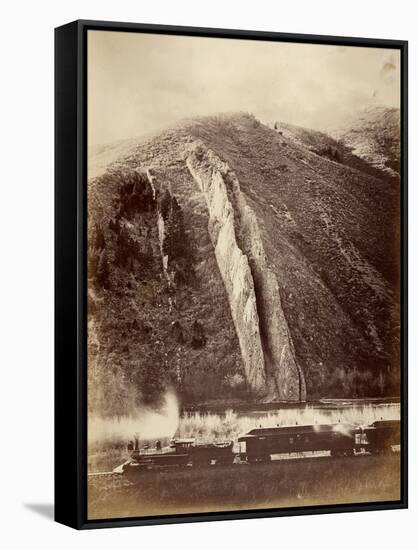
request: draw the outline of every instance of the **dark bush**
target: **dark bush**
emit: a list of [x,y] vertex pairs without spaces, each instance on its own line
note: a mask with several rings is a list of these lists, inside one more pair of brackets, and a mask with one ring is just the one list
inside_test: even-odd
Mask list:
[[197,349],[205,346],[207,340],[205,335],[203,326],[201,322],[197,320],[195,320],[193,324],[192,333],[192,337],[191,344],[193,348]]
[[99,286],[103,288],[108,290],[110,287],[110,278],[109,265],[106,250],[103,250],[100,255],[98,263],[96,280]]

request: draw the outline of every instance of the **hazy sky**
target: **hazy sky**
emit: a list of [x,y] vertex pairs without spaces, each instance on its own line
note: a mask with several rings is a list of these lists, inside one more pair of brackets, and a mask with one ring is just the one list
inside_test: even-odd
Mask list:
[[88,120],[89,144],[107,143],[159,130],[190,116],[232,111],[250,111],[264,122],[279,120],[317,129],[325,129],[337,126],[356,111],[371,103],[400,107],[400,57],[399,50],[266,42],[244,40],[155,35],[104,31],[88,31]]

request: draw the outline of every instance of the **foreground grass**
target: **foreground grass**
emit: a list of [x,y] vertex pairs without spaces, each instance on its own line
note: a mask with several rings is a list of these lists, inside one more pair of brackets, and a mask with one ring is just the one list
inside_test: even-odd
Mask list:
[[88,492],[88,511],[90,519],[126,517],[238,510],[316,505],[400,500],[400,468],[399,455],[379,456],[365,456],[350,458],[332,459],[327,457],[321,458],[285,460],[257,466],[237,465],[225,467],[198,469],[189,468],[167,471],[152,471],[138,477],[136,483],[132,483],[124,476],[113,475],[89,477]]

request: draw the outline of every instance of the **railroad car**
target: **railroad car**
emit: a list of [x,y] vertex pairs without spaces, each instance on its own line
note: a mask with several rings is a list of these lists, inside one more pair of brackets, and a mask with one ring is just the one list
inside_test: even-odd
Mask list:
[[356,426],[341,424],[332,425],[316,425],[282,426],[267,428],[254,428],[238,439],[240,447],[240,455],[242,459],[250,463],[271,461],[271,454],[293,453],[325,451],[330,451],[332,456],[348,456],[353,455],[356,449],[355,436],[357,430]]
[[392,451],[394,446],[400,445],[400,420],[382,420],[380,421],[376,421],[369,426],[363,428],[363,432],[365,435],[366,442],[365,449],[366,450],[373,454],[380,454]]

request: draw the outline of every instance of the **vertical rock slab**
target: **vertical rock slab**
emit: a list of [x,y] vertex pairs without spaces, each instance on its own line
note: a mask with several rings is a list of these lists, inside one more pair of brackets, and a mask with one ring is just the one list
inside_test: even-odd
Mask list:
[[240,346],[246,377],[252,391],[261,397],[266,395],[266,380],[264,358],[260,335],[256,299],[251,271],[247,258],[242,252],[237,243],[234,224],[234,215],[221,174],[217,172],[213,174],[201,169],[197,155],[191,154],[187,161],[187,166],[203,193],[208,207],[209,215],[209,231],[215,250],[215,254],[221,275],[229,298],[230,307]]
[[255,213],[249,206],[240,188],[239,182],[235,174],[225,165],[224,177],[234,211],[237,224],[239,228],[239,241],[242,251],[248,258],[253,278],[257,301],[261,337],[264,353],[266,375],[268,383],[268,394],[270,399],[290,401],[306,399],[306,389],[303,374],[297,362],[287,322],[282,307],[277,277],[273,270],[269,267],[263,244],[259,226]]
[[188,156],[187,165],[205,197],[209,213],[209,231],[215,248],[215,252],[221,274],[230,300],[231,311],[239,340],[247,379],[252,389],[264,395],[266,400],[300,401],[306,399],[306,390],[302,371],[297,364],[289,331],[281,304],[278,281],[275,274],[268,265],[256,216],[249,206],[240,190],[239,182],[234,173],[211,151],[198,147]]

